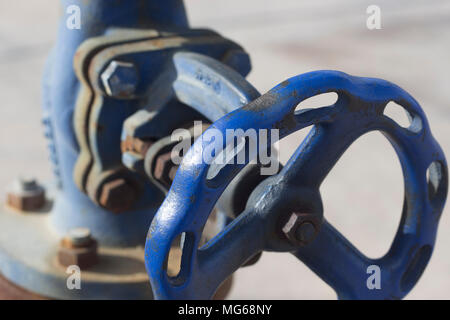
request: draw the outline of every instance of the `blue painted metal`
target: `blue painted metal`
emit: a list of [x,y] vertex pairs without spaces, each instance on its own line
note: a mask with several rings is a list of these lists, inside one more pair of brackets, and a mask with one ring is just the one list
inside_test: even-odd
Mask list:
[[[0,222],[7,230],[0,235],[0,273],[10,281],[33,292],[52,298],[151,298],[152,294],[144,270],[142,245],[151,219],[164,198],[164,194],[143,173],[130,170],[122,163],[121,136],[125,121],[140,111],[158,112],[163,109],[181,111],[175,116],[166,111],[164,121],[157,123],[155,138],[162,138],[187,120],[193,120],[200,115],[202,119],[216,120],[224,114],[249,102],[259,95],[243,78],[250,70],[249,57],[240,46],[212,31],[190,29],[182,0],[94,0],[60,0],[64,14],[69,6],[79,6],[81,15],[81,29],[68,29],[66,23],[68,16],[62,14],[57,41],[47,62],[44,75],[43,94],[44,124],[57,183],[47,188],[48,202],[39,214],[19,215],[6,210],[0,210]],[[101,263],[93,267],[93,271],[83,271],[83,289],[70,291],[66,287],[67,273],[55,261],[60,240],[71,229],[76,227],[89,228],[99,244]],[[112,178],[136,179],[139,193],[131,207],[119,215],[98,205],[98,186]],[[120,89],[117,97],[106,92],[101,75],[115,58],[120,62],[133,64],[138,74],[119,73],[119,77],[125,77],[135,93],[123,96]],[[222,82],[220,102],[207,110],[201,102],[200,94],[212,76]],[[85,157],[86,144],[91,154],[85,171],[79,169],[80,158]],[[190,63],[203,73],[204,79],[188,68]],[[185,52],[197,52],[193,56]],[[230,69],[218,61],[222,62],[235,70]]]
[[[256,253],[266,250],[292,253],[305,263],[337,292],[339,299],[395,299],[404,297],[419,279],[428,262],[434,247],[438,223],[446,198],[448,186],[447,166],[444,154],[432,135],[426,117],[417,101],[398,86],[380,79],[353,77],[337,71],[317,71],[294,77],[280,84],[256,100],[216,121],[204,134],[211,130],[218,130],[225,136],[226,129],[279,129],[281,138],[302,128],[313,126],[309,134],[279,174],[267,178],[254,190],[244,211],[218,235],[202,247],[198,246],[203,227],[220,196],[228,185],[245,164],[227,164],[213,180],[206,179],[209,167],[201,156],[211,141],[198,139],[183,160],[167,196],[151,224],[146,243],[146,265],[155,297],[159,299],[195,299],[210,298],[221,283]],[[279,221],[291,213],[308,208],[321,219],[323,211],[319,188],[323,180],[347,148],[360,136],[374,130],[381,131],[393,146],[400,160],[404,176],[405,196],[402,218],[396,236],[388,253],[380,259],[368,259],[324,219],[318,237],[311,243],[303,247],[295,247],[280,235]],[[166,272],[166,262],[173,239],[184,232],[184,242],[180,274],[172,279]],[[327,92],[336,92],[339,98],[334,105],[316,109],[295,111],[297,104],[310,97]],[[405,129],[383,114],[385,106],[392,100],[405,108],[412,118],[412,125]],[[381,290],[369,290],[367,286],[367,267],[374,264],[381,268]],[[427,181],[427,171],[430,167],[432,177]]]
[[[243,78],[241,74],[225,65],[217,60],[202,54],[191,52],[178,52],[173,55],[173,69],[167,69],[163,78],[167,81],[158,84],[163,90],[158,91],[158,98],[164,101],[171,100],[166,95],[175,96],[177,101],[194,109],[199,114],[193,114],[192,110],[188,110],[177,105],[170,108],[160,108],[162,112],[157,113],[158,103],[153,103],[151,108],[139,110],[125,121],[122,133],[122,142],[128,137],[141,138],[169,136],[171,128],[184,125],[190,121],[203,118],[212,122],[234,110],[245,105],[260,96],[259,92]],[[143,171],[144,156],[130,152],[124,152],[122,156],[122,161],[129,169]]]
[[[447,166],[441,150],[431,135],[425,116],[416,101],[400,88],[382,80],[351,77],[341,73],[327,71],[312,73],[290,79],[262,96],[243,78],[250,70],[249,57],[240,46],[211,31],[189,29],[182,0],[95,0],[61,0],[62,8],[77,4],[81,10],[81,30],[67,29],[65,16],[61,21],[57,42],[48,60],[44,76],[43,96],[45,133],[49,141],[50,155],[57,181],[56,188],[47,189],[50,200],[40,214],[18,215],[7,210],[0,212],[0,224],[6,228],[0,235],[0,271],[7,279],[31,291],[53,298],[151,298],[146,275],[136,271],[131,281],[128,273],[140,268],[143,252],[136,248],[142,241],[149,223],[164,197],[164,193],[145,177],[141,158],[121,150],[120,143],[128,137],[141,139],[164,138],[180,125],[199,118],[216,122],[211,128],[223,132],[228,128],[279,129],[281,137],[308,126],[314,126],[308,137],[280,173],[261,182],[253,192],[244,211],[214,239],[197,250],[205,222],[221,194],[244,165],[227,165],[213,179],[207,179],[208,165],[194,162],[201,155],[191,150],[176,176],[175,182],[150,229],[146,247],[146,261],[156,298],[209,298],[223,280],[257,253],[265,250],[293,252],[334,288],[341,298],[400,298],[410,290],[424,269],[433,249],[437,224],[447,195]],[[381,130],[394,146],[402,163],[406,192],[404,212],[397,236],[389,253],[381,260],[371,260],[365,257],[324,220],[319,236],[308,246],[297,248],[280,236],[278,224],[291,212],[307,206],[321,219],[323,214],[319,191],[320,183],[347,147],[361,135],[372,130]],[[67,274],[54,261],[60,238],[73,227],[88,227],[98,241],[103,253],[101,266],[84,272],[83,291],[68,291],[65,286]],[[140,196],[125,213],[116,215],[98,205],[101,186],[107,179],[123,178],[136,179]],[[101,76],[113,60],[129,64],[136,73],[122,75],[132,84],[123,95],[122,87],[117,87],[118,96],[107,93]],[[175,279],[167,278],[164,265],[173,239],[182,232],[186,232],[181,274]],[[296,104],[312,95],[335,90],[340,96],[335,105],[318,109],[294,111]],[[384,106],[390,99],[403,105],[412,117],[412,127],[404,129],[383,115]],[[378,264],[383,268],[382,291],[368,291],[365,285],[367,264]],[[424,173],[430,166],[431,176],[428,184]],[[208,146],[200,140],[195,146],[202,148]]]
[[[177,63],[173,55],[179,50],[194,51],[220,59],[230,50],[243,51],[239,46],[211,31],[189,29],[182,0],[159,1],[149,0],[118,1],[113,4],[109,0],[89,1],[70,1],[62,0],[63,9],[69,5],[78,5],[81,10],[81,30],[69,30],[65,25],[66,17],[62,18],[58,39],[50,59],[46,73],[45,107],[46,123],[53,128],[51,140],[52,156],[57,164],[55,169],[60,187],[51,216],[51,222],[58,234],[62,235],[72,228],[80,226],[88,227],[102,245],[127,247],[141,244],[147,230],[146,226],[165,196],[155,186],[123,166],[120,145],[123,123],[136,112],[150,106],[150,111],[167,108],[167,103],[178,90],[173,91],[172,86],[178,73],[173,64]],[[76,113],[77,103],[86,96],[79,73],[89,66],[89,79],[94,90],[96,102],[85,126],[90,129],[86,134],[93,159],[92,171],[95,175],[85,178],[92,180],[92,188],[87,187],[82,191],[76,181],[81,175],[75,170],[81,155],[81,141],[75,130],[80,119]],[[105,96],[98,82],[100,75],[112,58],[134,62],[138,68],[140,79],[137,99],[116,99]],[[98,196],[98,188],[108,176],[120,171],[117,176],[136,181],[139,191],[136,203],[125,214],[111,215],[110,211],[99,206],[95,201]],[[85,48],[94,44],[102,48],[91,64],[74,71],[82,54],[95,55],[96,51],[90,52]],[[186,115],[192,115],[196,106],[188,106],[192,108],[177,117],[166,118],[162,123],[168,135]],[[245,75],[249,70],[248,56],[244,54],[238,59],[230,59],[230,65],[241,67],[240,73]],[[151,50],[141,46],[148,38],[155,40]],[[161,45],[164,39],[177,37],[182,40],[168,40],[168,48]],[[114,51],[122,53],[117,57],[107,56]],[[160,130],[155,138],[161,138],[164,131]],[[115,43],[110,51],[107,42]],[[215,108],[210,108],[207,118]],[[217,120],[221,113],[210,120]],[[161,81],[167,74],[167,81]],[[205,43],[198,40],[205,38]]]
[[[142,226],[151,218],[147,210],[141,210],[128,215],[118,215],[112,216],[110,212],[101,208],[97,205],[75,185],[73,177],[75,163],[79,155],[79,145],[75,136],[73,115],[77,99],[81,86],[73,67],[75,54],[83,42],[94,37],[104,36],[112,28],[140,28],[180,29],[188,28],[186,14],[182,0],[153,1],[130,0],[113,2],[106,0],[89,1],[77,0],[61,0],[62,8],[66,8],[71,5],[76,5],[80,7],[81,17],[81,29],[77,30],[68,29],[66,25],[67,16],[63,16],[60,23],[57,41],[47,66],[45,82],[47,87],[44,99],[45,103],[44,107],[47,118],[53,128],[53,138],[54,157],[58,159],[57,170],[61,193],[57,195],[51,218],[53,226],[61,236],[73,227],[82,226],[89,227],[103,244],[126,246],[139,244],[145,231]],[[161,198],[156,195],[155,200],[157,204]],[[120,136],[120,130],[116,133]]]

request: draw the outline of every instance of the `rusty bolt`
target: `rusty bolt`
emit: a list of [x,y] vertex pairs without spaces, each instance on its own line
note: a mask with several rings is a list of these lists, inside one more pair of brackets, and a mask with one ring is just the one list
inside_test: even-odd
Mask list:
[[151,147],[152,143],[151,141],[145,141],[135,137],[127,136],[126,137],[121,143],[121,149],[122,153],[126,153],[129,152],[136,153],[144,157],[146,153],[150,147]]
[[319,230],[319,224],[317,219],[314,215],[310,214],[295,213],[295,212],[290,215],[288,220],[282,229],[287,238],[291,241],[292,244],[302,246],[307,245],[313,241],[317,235]]
[[45,189],[40,185],[39,185],[35,179],[29,179],[19,178],[13,182],[10,192],[9,191],[7,195],[7,204],[12,207],[19,210],[26,211],[34,211],[39,209],[43,207],[45,203]]
[[127,62],[116,61],[112,61],[101,75],[101,79],[105,90],[108,95],[112,97],[119,98],[128,98],[133,97],[138,85],[139,79],[138,71],[136,67],[133,63]]
[[84,269],[93,265],[98,262],[97,247],[97,242],[91,235],[90,229],[84,228],[76,228],[69,231],[68,235],[61,240],[59,249],[58,250],[58,262],[64,266],[77,265],[80,269]]
[[170,187],[176,172],[177,168],[172,161],[171,156],[171,151],[158,155],[153,172],[154,178],[161,182],[165,187]]
[[126,211],[131,208],[137,199],[136,188],[128,182],[124,178],[120,178],[106,183],[102,186],[99,201],[100,205],[109,210],[117,213],[121,212]]

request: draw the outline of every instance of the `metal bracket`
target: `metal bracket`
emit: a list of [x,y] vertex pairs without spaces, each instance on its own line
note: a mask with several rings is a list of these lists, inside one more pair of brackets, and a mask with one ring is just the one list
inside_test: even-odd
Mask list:
[[[122,163],[121,141],[121,130],[124,122],[132,123],[133,130],[148,133],[146,138],[155,139],[160,138],[191,118],[198,118],[200,113],[206,119],[215,120],[233,109],[245,104],[259,95],[237,72],[208,57],[191,53],[175,53],[181,51],[205,53],[240,68],[240,72],[244,74],[250,69],[248,57],[239,46],[210,31],[200,30],[193,30],[181,34],[161,33],[150,31],[134,34],[127,30],[113,30],[112,35],[91,39],[82,45],[76,54],[75,69],[82,85],[77,102],[74,119],[74,126],[80,148],[80,154],[74,170],[74,179],[79,188],[88,194],[94,202],[105,204],[100,201],[105,185],[119,177],[126,181],[130,193],[142,193],[143,188],[152,193],[159,192],[151,184],[133,171],[126,170]],[[138,71],[138,81],[133,91],[127,95],[111,96],[112,92],[106,89],[104,75],[113,63],[119,62],[130,64]],[[179,110],[184,109],[178,115],[166,118],[156,126],[149,119],[148,112],[154,117],[170,110],[171,106]],[[125,203],[108,210],[121,211],[136,208],[136,197],[124,199]],[[220,84],[220,88],[212,88],[215,92],[203,89],[208,88],[208,81],[214,81],[214,85]],[[138,203],[138,208],[146,207],[152,200],[148,198]],[[127,132],[122,137],[135,137],[133,133]],[[209,98],[217,103],[205,105]],[[128,81],[117,75],[118,81]],[[241,68],[247,62],[247,67]]]

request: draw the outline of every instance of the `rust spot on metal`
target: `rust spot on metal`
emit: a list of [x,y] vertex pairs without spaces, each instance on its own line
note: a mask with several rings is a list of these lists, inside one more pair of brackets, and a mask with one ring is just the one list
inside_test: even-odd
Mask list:
[[284,88],[289,86],[290,82],[289,80],[287,80],[283,81],[280,85],[280,86],[284,87]]
[[153,143],[153,141],[145,141],[135,137],[127,136],[125,140],[121,142],[121,149],[122,153],[130,152],[134,153],[138,153],[144,157],[150,147]]
[[20,179],[14,182],[12,190],[7,194],[7,205],[15,209],[22,211],[36,211],[42,208],[46,204],[45,190],[42,186],[38,185],[36,181],[33,180],[29,181],[21,181]]
[[273,106],[279,99],[279,94],[270,91],[265,94],[259,97],[242,108],[244,110],[256,112],[261,112]]
[[11,193],[7,195],[7,204],[13,208],[22,211],[34,211],[38,210],[44,206],[45,202],[45,194],[43,193],[37,195],[25,196]]
[[274,122],[273,128],[276,129],[283,129],[287,128],[289,130],[293,129],[297,126],[297,122],[293,113],[289,113],[279,121],[275,123]]

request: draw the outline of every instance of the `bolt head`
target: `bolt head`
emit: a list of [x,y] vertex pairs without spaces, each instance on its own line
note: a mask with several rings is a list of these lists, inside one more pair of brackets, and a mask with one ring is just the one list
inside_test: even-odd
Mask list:
[[293,212],[290,216],[288,220],[285,224],[282,229],[285,236],[289,239],[292,244],[299,246],[303,246],[307,245],[313,241],[317,235],[319,231],[320,224],[316,217],[312,214],[307,214],[297,213]]
[[57,257],[58,261],[61,265],[66,267],[72,265],[77,265],[81,269],[85,269],[93,265],[98,262],[97,246],[97,242],[92,238],[88,239],[90,240],[82,246],[78,247],[73,245],[70,233],[67,237],[63,238],[58,249]]
[[138,85],[139,81],[139,76],[138,71],[136,67],[133,63],[127,62],[116,61],[112,61],[101,75],[101,80],[103,84],[105,90],[108,95],[112,97],[126,99],[133,97]]
[[104,184],[101,191],[99,202],[103,207],[113,212],[117,213],[129,210],[133,205],[137,199],[136,189],[128,182],[122,178],[118,178],[120,179],[113,180]]
[[44,206],[45,202],[45,189],[37,183],[36,179],[17,178],[13,183],[7,195],[7,204],[13,208],[23,211],[34,211],[38,210]]

